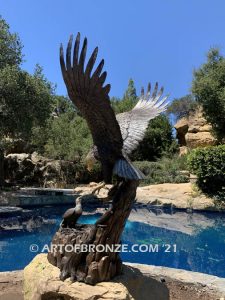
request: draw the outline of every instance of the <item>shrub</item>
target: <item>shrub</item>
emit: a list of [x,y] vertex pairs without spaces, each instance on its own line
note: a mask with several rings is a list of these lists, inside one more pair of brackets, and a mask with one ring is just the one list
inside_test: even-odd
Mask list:
[[190,178],[186,175],[181,174],[180,170],[185,170],[186,168],[186,158],[185,156],[179,157],[176,155],[172,158],[164,157],[159,160],[155,162],[145,161],[138,161],[134,162],[134,165],[140,169],[144,174],[147,178],[141,183],[145,184],[149,184],[170,183],[181,183],[188,182]]
[[222,56],[217,48],[212,48],[208,53],[207,57],[207,61],[198,69],[194,71],[194,78],[192,84],[192,91],[194,95],[196,100],[203,108],[204,115],[207,121],[212,124],[213,131],[216,135],[217,139],[221,141],[225,138],[225,73],[225,57]]
[[169,106],[166,112],[168,114],[173,114],[176,120],[177,120],[183,117],[188,116],[191,111],[195,111],[197,107],[197,103],[194,98],[193,95],[189,94],[190,95],[182,96],[184,97],[174,99],[170,105]]
[[197,184],[203,191],[212,194],[225,193],[225,145],[220,145],[218,146],[212,146],[205,148],[201,148],[195,149],[191,151],[188,157],[188,163],[190,170],[198,176]]
[[154,161],[166,154],[173,154],[177,149],[177,143],[174,139],[172,133],[172,127],[167,116],[163,114],[149,121],[149,125],[145,133],[144,139],[141,141],[136,150],[134,150],[130,157],[132,160],[145,161]]
[[[65,113],[55,118],[49,123],[48,129],[47,127],[46,132],[46,137],[44,130],[39,136],[36,132],[35,141],[39,149],[41,148],[37,138],[42,136],[45,142],[44,147],[44,154],[48,157],[56,159],[61,159],[72,160],[77,162],[81,162],[86,156],[92,144],[92,140],[90,132],[88,128],[85,120],[79,116],[74,117],[76,118],[71,119],[69,113]],[[41,138],[39,140],[43,140]]]

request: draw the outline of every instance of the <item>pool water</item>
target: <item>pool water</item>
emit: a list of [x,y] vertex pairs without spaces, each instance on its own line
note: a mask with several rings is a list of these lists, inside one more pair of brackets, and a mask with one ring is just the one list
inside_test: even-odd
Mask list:
[[[222,277],[225,277],[225,215],[216,213],[200,213],[188,214],[184,212],[162,212],[160,214],[149,212],[152,216],[153,224],[151,224],[151,216],[145,221],[140,222],[131,216],[131,221],[128,220],[122,237],[122,243],[132,249],[132,245],[151,245],[150,250],[146,252],[146,246],[137,252],[124,252],[120,254],[123,261],[178,268],[205,273]],[[26,218],[20,216],[12,218],[4,218],[0,219],[0,271],[7,271],[23,269],[33,258],[36,254],[41,252],[45,244],[49,244],[61,221],[61,216],[68,207],[45,207],[41,209],[34,209],[28,213]],[[93,214],[91,215],[85,215],[80,218],[79,223],[93,224],[101,214]],[[181,220],[186,220],[185,222],[181,221],[182,225],[177,228],[184,226],[182,230],[177,229],[176,226],[171,225],[171,220],[175,220],[174,225]],[[35,243],[39,249],[37,252],[30,252],[30,246]],[[138,211],[140,216],[142,211]],[[136,246],[135,250],[139,250]]]

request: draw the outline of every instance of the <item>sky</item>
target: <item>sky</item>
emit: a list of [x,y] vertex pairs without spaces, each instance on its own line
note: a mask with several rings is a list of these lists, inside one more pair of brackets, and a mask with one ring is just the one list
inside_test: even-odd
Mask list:
[[224,54],[225,46],[225,0],[219,0],[89,0],[9,0],[5,1],[0,0],[0,14],[9,23],[11,32],[17,32],[22,40],[24,57],[23,69],[32,73],[37,62],[44,68],[44,74],[49,80],[57,85],[56,92],[60,95],[67,94],[61,74],[59,63],[59,46],[61,42],[66,46],[70,34],[76,35],[79,30],[82,38],[86,36],[88,40],[88,54],[97,46],[99,46],[98,60],[105,58],[105,69],[108,73],[107,82],[112,84],[110,96],[122,97],[130,77],[134,80],[138,95],[142,86],[147,86],[148,81],[153,83],[157,81],[164,86],[166,93],[170,94],[171,99],[181,97],[190,92],[193,70],[201,65],[206,59],[206,55],[210,47],[219,47]]

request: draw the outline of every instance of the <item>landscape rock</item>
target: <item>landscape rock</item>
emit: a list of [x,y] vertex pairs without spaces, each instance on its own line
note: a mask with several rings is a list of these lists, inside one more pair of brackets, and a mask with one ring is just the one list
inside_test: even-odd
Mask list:
[[3,300],[22,300],[24,299],[23,295],[23,291],[22,287],[23,283],[23,272],[21,271],[14,271],[10,272],[0,272],[0,299]]
[[41,254],[36,256],[33,260],[24,270],[24,300],[39,300],[43,299],[48,300],[66,299],[75,300],[90,300],[94,299],[123,300],[135,299],[146,300],[164,300],[169,299],[169,292],[166,286],[162,283],[154,279],[144,276],[139,270],[134,267],[126,267],[125,265],[123,275],[119,276],[113,281],[99,283],[94,286],[89,285],[79,282],[71,283],[69,279],[68,279],[63,282],[59,280],[59,269],[49,263],[45,254]]
[[32,151],[32,146],[26,141],[22,139],[18,139],[6,138],[5,140],[7,144],[6,151],[6,155],[14,153],[31,153]]
[[185,136],[188,131],[189,123],[187,118],[185,117],[184,117],[177,121],[177,122],[174,126],[175,130],[176,128],[177,133],[177,137],[180,145],[186,146]]
[[123,274],[108,282],[103,282],[99,283],[94,286],[88,285],[81,282],[71,283],[69,279],[63,282],[59,280],[59,269],[48,262],[46,254],[39,254],[33,260],[24,270],[24,300],[95,300],[101,299],[110,300],[162,300],[176,300],[180,299],[185,300],[209,300],[222,298],[225,294],[225,279],[200,273],[163,267],[159,267],[139,264],[134,264],[126,263],[123,267]]
[[179,156],[185,155],[188,154],[188,147],[186,146],[182,146],[180,147],[179,148]]
[[[137,204],[166,208],[175,208],[185,210],[221,211],[225,211],[225,206],[204,194],[198,189],[195,183],[196,179],[195,175],[190,174],[190,178],[191,182],[187,183],[181,183],[177,184],[173,183],[167,183],[138,187],[136,198]],[[0,205],[11,206],[17,206],[22,204],[27,206],[32,205],[35,200],[36,205],[40,205],[44,203],[47,205],[52,205],[52,201],[55,203],[59,203],[60,201],[64,201],[64,203],[73,203],[73,195],[77,197],[83,195],[86,202],[95,204],[101,201],[102,204],[107,204],[108,200],[107,196],[111,185],[106,185],[106,187],[101,189],[99,193],[96,195],[91,194],[93,190],[94,186],[84,185],[77,185],[75,189],[64,190],[69,191],[70,197],[68,195],[60,197],[59,196],[55,197],[54,195],[47,197],[35,196],[30,195],[26,198],[26,189],[27,189],[29,195],[31,191],[27,188],[16,191],[4,192],[0,193]],[[51,189],[57,191],[60,189]]]
[[216,144],[216,140],[212,135],[210,132],[204,132],[200,131],[195,133],[188,132],[185,136],[186,142],[187,147],[191,149],[197,148],[198,147],[202,147],[214,145]]
[[[204,194],[199,191],[195,185],[195,184],[189,182],[187,183],[181,183],[177,184],[173,183],[167,183],[152,185],[145,186],[137,188],[137,192],[136,199],[137,203],[147,204],[148,205],[162,207],[168,207],[182,209],[205,210],[213,211],[217,211],[223,209],[217,207],[213,199],[208,197]],[[93,187],[87,186],[80,186],[74,189],[74,192],[82,195],[91,194]],[[111,186],[107,184],[106,188],[102,188],[99,193],[99,194],[95,196],[102,200],[106,199],[108,190]]]
[[39,186],[50,187],[57,188],[55,187],[63,188],[69,185],[74,185],[80,182],[88,182],[92,179],[96,180],[100,179],[97,173],[95,177],[91,178],[92,175],[87,172],[80,167],[80,165],[72,161],[48,159],[40,155],[36,151],[31,154],[23,153],[17,153],[9,154],[4,158],[5,179],[8,183],[15,184],[21,184],[29,186],[34,185]]
[[203,147],[213,145],[215,145],[217,142],[216,138],[212,135],[212,127],[211,125],[207,123],[206,119],[203,117],[203,113],[201,108],[198,108],[195,112],[190,112],[189,116],[181,119],[177,121],[177,122],[174,126],[177,132],[177,136],[180,147],[180,155],[186,154],[186,152],[183,147],[188,147],[186,148],[193,149],[199,147]]

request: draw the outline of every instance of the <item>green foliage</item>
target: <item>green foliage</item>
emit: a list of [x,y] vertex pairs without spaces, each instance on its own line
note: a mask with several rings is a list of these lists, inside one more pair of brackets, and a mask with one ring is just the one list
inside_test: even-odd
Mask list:
[[146,179],[141,183],[144,184],[150,184],[171,183],[181,183],[190,181],[188,176],[181,173],[180,171],[187,169],[186,156],[179,157],[175,154],[172,158],[164,157],[160,159],[155,162],[145,161],[138,161],[134,162],[134,165],[140,169],[146,176]]
[[[176,152],[177,148],[177,144],[175,140],[172,135],[172,127],[167,116],[165,115],[161,115],[150,121],[145,136],[143,140],[135,151],[131,154],[131,159],[140,161],[143,160],[155,160],[160,157],[165,153],[170,154]],[[127,90],[124,95],[123,99],[113,98],[111,99],[112,107],[116,113],[121,113],[126,111],[130,111],[134,107],[138,100],[135,89],[133,80],[130,79]]]
[[41,66],[38,63],[35,65],[33,77],[37,82],[41,82],[49,92],[49,93],[54,94],[55,88],[55,86],[49,81],[48,80],[45,76],[43,72],[43,67]]
[[128,98],[123,98],[121,101],[119,98],[113,97],[111,99],[111,103],[112,107],[116,114],[122,113],[128,111],[129,111],[133,108],[135,104]]
[[218,49],[211,49],[208,54],[206,63],[202,65],[199,69],[194,71],[194,79],[192,85],[192,91],[195,97],[197,102],[202,105],[205,116],[208,122],[211,122],[213,130],[219,140],[222,140],[225,136],[225,58],[220,54]]
[[131,102],[135,103],[137,99],[136,90],[133,79],[129,79],[128,86],[127,90],[126,90],[123,98],[125,99],[129,99]]
[[177,120],[188,115],[190,111],[192,111],[196,109],[197,105],[197,103],[192,95],[191,96],[190,94],[183,97],[174,99],[167,109],[167,114],[173,114]]
[[84,119],[78,116],[72,119],[69,113],[65,113],[49,122],[49,126],[47,131],[48,135],[45,146],[45,153],[48,157],[60,159],[66,159],[76,161],[81,161],[87,154],[92,144],[92,140],[90,132]]
[[212,146],[204,148],[198,148],[191,151],[188,157],[188,163],[190,170],[198,176],[197,184],[203,191],[210,194],[214,194],[225,193],[225,145],[220,145],[218,146]]
[[9,26],[4,19],[0,16],[0,69],[2,69],[8,65],[11,66],[17,66],[17,67],[21,64],[22,60],[22,51],[21,53],[22,47],[23,47],[19,38],[17,34],[13,33],[10,33],[9,28]]
[[116,114],[121,113],[128,111],[129,111],[134,107],[137,102],[137,98],[136,91],[134,84],[134,82],[131,78],[128,83],[128,87],[121,101],[119,98],[113,97],[111,99],[111,104]]
[[[5,69],[3,68],[13,67],[18,68],[22,61],[22,45],[18,36],[9,32],[9,26],[4,19],[0,15],[0,73]],[[0,87],[3,88],[4,95],[0,94],[0,189],[4,184],[4,142],[2,141],[2,137],[4,133],[6,128],[5,129],[4,121],[9,121],[4,118],[5,114],[4,108],[5,110],[4,99],[2,102],[2,96],[5,97],[5,93],[3,85]],[[0,84],[1,85],[2,81]]]
[[82,161],[86,156],[87,152],[89,151],[92,144],[92,138],[86,122],[76,111],[74,106],[70,100],[66,97],[62,96],[54,96],[53,103],[53,113],[49,118],[47,122],[45,127],[37,127],[33,128],[32,142],[35,146],[38,152],[51,158],[58,159],[72,160],[81,163],[81,170],[82,168]]
[[64,96],[60,96],[56,95],[54,98],[54,106],[53,110],[57,116],[60,116],[61,114],[68,113],[71,119],[73,119],[77,114],[75,107],[69,98],[68,98]]
[[162,155],[166,153],[168,155],[177,151],[177,144],[172,135],[172,127],[166,115],[161,115],[150,121],[145,136],[143,140],[139,145],[137,149],[132,153],[131,158],[138,161],[145,160],[153,161],[158,158],[162,157]]
[[37,65],[33,76],[27,72],[20,69],[20,65],[22,61],[22,46],[19,37],[15,34],[10,33],[8,24],[0,17],[0,140],[2,145],[4,145],[4,137],[19,138],[29,141],[34,126],[43,127],[51,112],[52,108],[53,92],[54,90],[52,84],[44,77],[41,66]]
[[20,70],[15,66],[6,66],[5,68],[0,70],[0,133],[2,136],[6,136],[14,138],[21,138],[29,140],[33,127],[38,126],[44,126],[45,122],[49,117],[52,107],[52,92],[51,85],[44,79],[36,75],[33,76],[25,71]]

